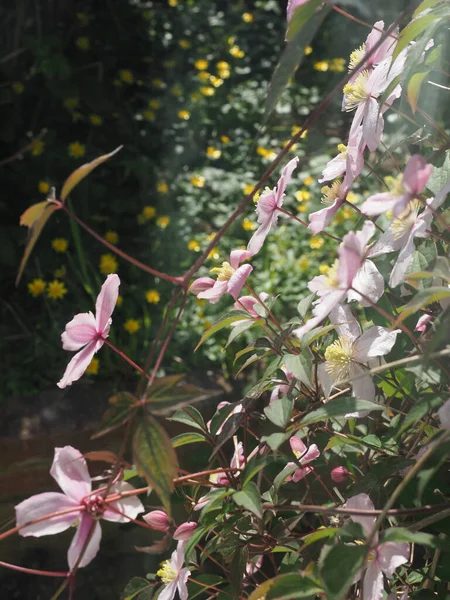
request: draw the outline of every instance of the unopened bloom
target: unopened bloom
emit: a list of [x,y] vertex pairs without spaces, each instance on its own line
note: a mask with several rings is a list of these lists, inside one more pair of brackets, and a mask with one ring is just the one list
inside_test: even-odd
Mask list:
[[438,411],[438,415],[441,421],[442,427],[445,429],[450,430],[450,399],[445,402],[445,403]]
[[361,208],[362,212],[368,215],[379,215],[389,210],[393,210],[393,215],[397,216],[405,211],[410,201],[416,198],[424,189],[434,168],[429,164],[419,155],[414,155],[409,160],[401,177],[394,180],[392,189],[388,192],[372,195],[362,204]]
[[414,331],[418,331],[422,333],[423,334],[425,333],[428,325],[432,319],[432,316],[428,314],[423,314],[418,320],[416,325],[414,329]]
[[185,541],[189,540],[192,536],[197,526],[197,523],[193,521],[188,521],[179,525],[175,531],[173,535],[173,539],[180,541]]
[[240,263],[250,258],[252,253],[244,250],[233,250],[230,255],[230,262],[223,262],[221,267],[214,268],[210,271],[218,275],[216,281],[208,277],[202,277],[194,281],[189,290],[199,298],[207,300],[214,305],[225,293],[228,293],[236,300],[249,275],[253,269],[252,265],[247,264],[239,266]]
[[188,600],[188,592],[186,583],[190,574],[189,568],[183,568],[185,557],[185,553],[186,541],[179,541],[176,549],[172,554],[170,560],[164,561],[161,565],[162,569],[158,570],[157,574],[165,585],[158,597],[161,600],[172,600],[176,594],[177,588],[181,600]]
[[[379,543],[377,534],[374,538],[374,545],[370,550],[368,557],[368,566],[358,574],[358,580],[364,576],[363,585],[363,596],[361,600],[382,600],[384,588],[383,583],[383,574],[388,578],[392,577],[396,569],[403,564],[409,561],[410,548],[408,543],[394,542]],[[374,510],[374,506],[367,494],[358,494],[348,500],[345,506],[348,509],[359,510]],[[375,517],[351,515],[351,520],[361,525],[366,535],[369,535],[376,520]]]
[[[233,309],[248,312],[252,319],[244,320],[239,320],[232,324],[232,326],[238,325],[245,322],[260,318],[262,313],[263,315],[266,311],[264,305],[267,299],[271,296],[263,291],[259,296],[259,300],[253,296],[243,296],[238,299],[234,304]],[[255,306],[258,306],[259,312],[255,311]]]
[[277,187],[262,194],[258,201],[256,209],[258,216],[259,227],[250,240],[248,244],[247,249],[252,255],[256,254],[261,248],[267,235],[273,227],[277,224],[279,213],[278,209],[282,207],[286,186],[291,181],[292,174],[298,163],[298,158],[294,157],[284,168],[278,182]]
[[[335,325],[339,338],[325,349],[325,362],[318,366],[318,377],[327,398],[337,382],[350,380],[353,394],[356,398],[371,401],[375,399],[375,387],[368,369],[372,360],[385,355],[392,349],[400,330],[391,331],[384,327],[374,326],[362,333],[359,325],[348,305],[336,307],[329,315],[330,321]],[[352,413],[352,416],[362,416],[358,413]]]
[[286,383],[281,383],[276,385],[272,390],[269,403],[272,404],[278,400],[278,399],[287,395],[294,379],[294,376],[292,372],[288,370],[285,366],[282,366],[281,369],[285,375],[286,379]]
[[118,275],[114,274],[108,276],[101,289],[96,301],[96,316],[91,313],[79,313],[68,323],[62,336],[63,350],[78,351],[69,363],[62,378],[58,383],[58,387],[63,388],[80,379],[93,357],[104,344],[104,340],[108,337],[111,323],[111,316],[117,300],[120,281]]
[[[292,480],[295,482],[299,481],[312,471],[312,468],[308,466],[309,464],[320,456],[320,452],[316,444],[313,444],[309,447],[306,446],[302,440],[295,436],[290,438],[289,442],[293,453],[301,467],[297,467],[293,473],[285,480],[288,481]],[[290,463],[286,464],[286,468],[290,468],[298,463]]]
[[161,510],[155,510],[148,513],[142,517],[151,528],[157,531],[161,531],[165,532],[169,531],[170,526],[170,522],[169,518],[165,512]]
[[[49,492],[34,495],[16,506],[16,521],[20,535],[37,537],[59,533],[77,524],[77,530],[68,551],[67,557],[70,570],[74,568],[86,543],[85,552],[78,565],[79,568],[86,566],[97,554],[101,538],[100,518],[114,522],[125,523],[134,518],[145,509],[137,496],[130,496],[111,502],[92,491],[92,485],[86,462],[81,453],[70,445],[63,448],[56,448],[53,462],[50,473],[60,487],[63,493]],[[134,489],[128,483],[120,482],[110,487],[109,494],[113,495]],[[66,511],[68,512],[34,523],[30,523],[49,514]]]
[[331,476],[332,480],[336,483],[341,483],[345,482],[348,478],[350,474],[350,473],[346,468],[342,466],[339,466],[331,470]]

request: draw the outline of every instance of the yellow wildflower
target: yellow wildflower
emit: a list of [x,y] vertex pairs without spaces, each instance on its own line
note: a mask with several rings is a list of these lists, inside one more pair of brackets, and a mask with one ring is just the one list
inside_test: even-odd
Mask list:
[[307,270],[309,266],[309,261],[307,257],[308,256],[303,256],[298,262],[298,267],[303,271]]
[[68,155],[74,158],[78,158],[84,156],[85,152],[86,152],[85,147],[84,145],[77,141],[76,141],[68,145]]
[[345,70],[346,60],[343,58],[333,58],[330,64],[330,70],[334,72],[344,72]]
[[326,264],[320,264],[319,266],[319,270],[320,274],[326,275],[329,271],[330,270],[330,266]]
[[253,230],[256,228],[256,224],[250,219],[245,217],[242,223],[242,226],[244,230],[249,231]]
[[315,249],[320,249],[324,244],[324,239],[320,237],[316,236],[312,236],[309,241],[309,244],[310,248]]
[[150,110],[146,110],[143,114],[145,120],[150,121],[154,121],[156,116],[154,112]]
[[329,69],[329,62],[327,61],[316,61],[313,66],[314,66],[314,69],[318,71],[325,72]]
[[169,6],[174,7],[176,7],[178,4],[178,0],[168,0],[168,2]]
[[347,201],[353,204],[356,204],[358,201],[359,200],[357,196],[354,192],[349,192],[346,197]]
[[310,200],[311,196],[311,193],[307,190],[300,190],[296,192],[295,192],[294,196],[298,202],[302,202]]
[[167,183],[163,180],[157,182],[157,191],[163,194],[167,194],[169,190]]
[[85,51],[89,50],[90,46],[90,42],[88,38],[86,37],[79,37],[78,39],[77,37],[76,43],[77,47],[82,50]]
[[38,185],[38,189],[40,193],[46,194],[49,192],[50,188],[50,186],[48,182],[46,181],[40,181]]
[[15,82],[12,84],[12,88],[15,93],[19,95],[22,94],[25,88],[24,84],[20,82]]
[[276,158],[277,154],[275,151],[262,147],[257,147],[256,151],[258,155],[269,160],[273,160]]
[[133,334],[137,332],[140,328],[140,324],[138,320],[134,319],[127,319],[124,324],[124,328],[128,333]]
[[190,48],[191,47],[191,43],[187,40],[183,39],[178,42],[178,43],[181,48],[186,49]]
[[116,306],[119,307],[123,304],[123,297],[120,295],[119,295],[116,302]]
[[225,144],[227,144],[231,141],[229,137],[224,135],[220,137],[221,142]]
[[146,291],[146,298],[147,302],[151,304],[155,304],[159,303],[160,299],[160,295],[158,291],[154,289]]
[[149,108],[156,110],[157,109],[161,106],[161,102],[159,100],[153,99],[154,100],[150,100],[148,104]]
[[250,184],[245,184],[243,190],[243,191],[246,196],[251,193],[254,187],[254,185]]
[[193,175],[190,179],[191,184],[195,187],[201,188],[204,187],[206,181],[205,177],[204,177],[200,175]]
[[164,87],[164,82],[162,80],[158,79],[154,79],[153,78],[152,83],[155,87],[161,88]]
[[245,56],[245,52],[238,47],[240,46],[234,45],[229,49],[230,54],[234,57],[237,58],[242,58]]
[[66,252],[66,251],[68,247],[68,242],[66,239],[62,238],[56,238],[52,240],[51,245],[55,252],[62,253]]
[[91,375],[96,375],[98,374],[99,366],[99,359],[95,357],[93,357],[90,363],[86,369],[85,373]]
[[224,61],[221,61],[217,63],[217,67],[219,71],[222,70],[228,70],[230,69],[230,65],[228,62]]
[[310,187],[314,182],[315,181],[313,177],[312,176],[308,176],[303,180],[303,184],[307,187]]
[[208,67],[209,63],[208,60],[204,59],[199,59],[195,61],[194,65],[197,70],[201,71],[205,71]]
[[64,283],[58,280],[55,280],[47,284],[47,294],[48,298],[53,299],[61,299],[65,296],[68,291]]
[[129,84],[133,83],[134,79],[133,73],[129,70],[120,70],[119,72],[119,76],[122,81]]
[[234,45],[234,44],[236,40],[236,36],[231,36],[227,39],[227,43],[231,46]]
[[219,75],[222,80],[224,79],[228,79],[230,77],[231,73],[229,69],[224,69],[219,71]]
[[215,89],[212,87],[206,86],[204,86],[200,88],[200,92],[205,96],[213,96],[215,93]]
[[31,152],[33,156],[37,156],[41,154],[42,154],[45,145],[43,141],[40,139],[36,139],[32,141],[31,146]]
[[224,83],[223,79],[211,75],[210,78],[210,82],[215,88],[219,87]]
[[145,219],[145,220],[149,220],[154,217],[156,213],[156,209],[154,207],[150,206],[145,206],[142,211],[142,214]]
[[191,100],[194,102],[198,102],[201,98],[201,94],[198,92],[193,92],[190,96]]
[[201,248],[200,245],[197,240],[190,240],[187,245],[188,249],[195,252],[199,252]]
[[253,14],[246,12],[242,14],[242,20],[247,23],[250,23],[254,21],[254,17]]
[[118,267],[118,263],[116,258],[111,254],[107,253],[100,256],[100,263],[99,267],[102,274],[108,275],[116,272]]
[[[293,136],[300,132],[301,129],[303,129],[299,126],[293,125],[291,129],[291,136]],[[303,139],[307,137],[307,130],[306,130],[301,134],[300,138]]]
[[355,217],[355,213],[350,207],[346,206],[341,210],[341,212],[344,219],[345,220],[349,220],[354,218]]
[[209,146],[206,153],[207,157],[212,159],[216,159],[220,158],[221,154],[221,151],[211,146]]
[[217,260],[220,256],[220,254],[218,248],[213,248],[209,253],[207,257],[209,259]]
[[189,120],[190,116],[190,112],[186,110],[180,110],[178,113],[178,117],[181,119],[185,120]]
[[209,72],[205,71],[201,71],[197,73],[197,77],[200,81],[204,82],[208,82],[210,80],[211,76],[211,75]]
[[163,229],[167,228],[170,222],[170,217],[168,216],[161,216],[157,218],[156,221],[157,226],[158,226]]
[[310,55],[313,51],[312,47],[309,45],[304,48],[304,54],[306,55]]
[[43,279],[39,278],[35,278],[34,280],[29,283],[28,284],[28,290],[30,294],[34,297],[36,297],[42,294],[45,290],[47,284],[46,283]]
[[307,211],[308,210],[308,206],[305,204],[301,204],[297,206],[297,211],[301,213],[303,213]]
[[103,121],[102,117],[96,114],[91,114],[93,115],[90,115],[89,119],[92,125],[97,126],[101,125]]
[[110,230],[105,233],[105,239],[112,244],[117,244],[119,239],[118,233],[114,231]]

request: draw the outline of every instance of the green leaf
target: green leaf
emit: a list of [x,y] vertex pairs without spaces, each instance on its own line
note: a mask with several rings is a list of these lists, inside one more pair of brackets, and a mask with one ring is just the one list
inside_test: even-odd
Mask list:
[[241,475],[242,485],[245,488],[248,483],[263,469],[268,465],[269,458],[263,458],[256,456],[247,464]]
[[249,558],[249,555],[247,547],[238,547],[234,553],[231,562],[230,567],[231,583],[234,595],[235,598],[239,598],[247,563]]
[[349,545],[342,543],[338,543],[331,548],[324,556],[319,567],[327,595],[327,600],[340,600],[344,598],[347,591],[352,584],[355,576],[362,567],[364,563],[367,548],[365,546],[353,545]]
[[233,328],[229,335],[228,340],[225,346],[227,347],[240,335],[247,330],[260,325],[264,324],[264,319],[259,319],[257,320],[249,320],[245,322],[240,323],[240,324]]
[[270,404],[264,408],[264,413],[269,420],[277,426],[283,429],[286,427],[290,420],[292,414],[293,406],[293,400],[288,397],[289,396],[285,396]]
[[413,532],[405,528],[397,527],[392,527],[383,532],[382,543],[389,542],[405,542],[428,546],[435,549],[439,548],[440,550],[450,551],[450,539],[446,536],[441,538],[424,532]]
[[299,314],[302,319],[305,319],[308,314],[313,302],[316,297],[316,294],[310,294],[310,295],[305,298],[304,298],[299,302],[297,306],[297,310]]
[[446,0],[423,0],[423,1],[416,9],[413,14],[413,18],[417,18],[420,13],[425,11],[438,5],[438,4],[446,2]]
[[319,528],[318,530],[311,534],[302,537],[302,543],[303,541],[302,550],[312,544],[318,541],[322,541],[323,539],[327,539],[332,538],[339,534],[339,530],[336,528]]
[[147,413],[138,425],[133,440],[133,457],[138,472],[157,493],[166,511],[170,515],[171,509],[170,496],[174,488],[174,480],[178,474],[177,458],[168,435],[155,418]]
[[274,583],[269,589],[266,596],[266,600],[292,600],[313,598],[318,594],[323,593],[323,588],[319,586],[316,582],[309,578],[297,573],[290,573],[292,574],[282,575],[274,579]]
[[250,482],[243,490],[233,493],[233,499],[236,504],[251,512],[261,519],[263,515],[260,493],[258,488],[254,482]]
[[435,196],[450,180],[450,150],[445,151],[445,158],[443,162],[442,166],[434,168],[430,178],[427,183],[427,187]]
[[294,39],[297,33],[304,27],[314,14],[319,6],[322,4],[322,0],[310,0],[304,4],[296,9],[295,10],[292,17],[289,22],[287,31],[286,36],[287,41],[290,42]]
[[[218,575],[208,574],[201,574],[195,576],[195,582],[188,582],[188,596],[190,600],[206,592],[211,586],[215,587],[221,585],[224,581],[223,577]],[[203,583],[205,585],[200,585],[196,582],[199,582]]]
[[400,34],[400,38],[394,50],[392,61],[394,62],[402,50],[403,50],[424,31],[430,25],[436,21],[436,16],[432,14],[427,14],[412,21],[404,28]]
[[159,416],[164,416],[171,413],[175,410],[191,404],[197,402],[222,394],[222,390],[206,390],[195,385],[181,381],[180,375],[163,378],[164,380],[168,379],[174,385],[165,385],[162,387],[156,387],[156,389],[152,386],[145,392],[145,397],[149,411],[153,414]]
[[407,90],[407,94],[408,100],[412,110],[413,114],[415,114],[420,93],[421,88],[424,80],[429,74],[431,70],[427,69],[413,74],[408,83]]
[[433,265],[428,268],[430,270],[413,272],[407,275],[407,280],[413,280],[427,278],[441,278],[450,283],[450,264],[447,258],[439,255],[436,259]]
[[411,409],[406,416],[397,435],[401,435],[407,429],[411,426],[417,424],[429,411],[435,411],[442,405],[442,399],[438,396],[435,395],[426,397],[423,395]]
[[331,418],[341,417],[356,412],[365,411],[384,410],[383,406],[369,401],[345,397],[347,398],[338,398],[331,401],[319,408],[306,415],[301,422],[302,426],[311,424]]
[[102,417],[102,426],[99,431],[92,435],[91,439],[96,439],[114,430],[124,424],[130,419],[133,406],[136,406],[137,400],[130,392],[119,392],[108,399],[110,406]]
[[450,297],[450,289],[447,287],[433,286],[420,291],[413,298],[403,309],[401,313],[397,318],[395,326],[404,321],[406,318],[415,313],[422,308],[434,302]]
[[312,366],[312,361],[310,352],[307,350],[297,355],[288,354],[284,356],[284,363],[287,370],[291,371],[296,379],[311,388],[312,384],[311,378]]
[[92,171],[101,164],[108,160],[123,148],[120,146],[108,154],[103,155],[90,162],[83,165],[74,171],[65,181],[62,188],[60,197],[62,202],[64,202],[70,192]]
[[211,326],[202,336],[199,342],[195,348],[194,352],[210,337],[222,329],[236,322],[248,319],[248,315],[233,315],[235,316],[227,317],[223,318]]
[[132,600],[136,598],[141,592],[153,586],[148,580],[140,577],[133,577],[130,581],[126,586],[121,596],[121,600]]
[[194,443],[207,442],[206,437],[202,433],[192,432],[187,433],[183,433],[176,436],[171,439],[172,447],[175,448],[186,445]]
[[183,409],[178,411],[166,420],[172,421],[179,422],[190,426],[196,429],[203,431],[207,431],[206,425],[202,416],[200,412],[196,408],[189,406]]
[[335,329],[336,325],[332,324],[331,325],[315,328],[308,332],[303,336],[301,341],[302,347],[310,346],[312,343],[324,335]]
[[265,443],[269,446],[272,451],[276,451],[285,441],[291,437],[291,433],[274,433],[267,436],[261,436],[261,442]]

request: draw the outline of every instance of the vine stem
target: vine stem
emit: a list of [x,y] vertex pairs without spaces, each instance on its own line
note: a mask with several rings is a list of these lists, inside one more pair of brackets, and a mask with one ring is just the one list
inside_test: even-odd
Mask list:
[[32,574],[51,577],[66,577],[70,574],[68,572],[64,572],[46,571],[34,569],[23,567],[2,561],[0,561],[0,565],[11,570],[22,572],[28,574]]
[[[277,208],[278,211],[307,227],[308,231],[311,235],[314,235],[312,231],[309,228],[309,224],[304,221],[292,213],[282,208]],[[334,240],[340,243],[342,242],[342,239],[329,233],[324,230],[324,231],[319,232],[321,233],[319,234]]]
[[119,349],[106,338],[102,338],[105,344],[113,350],[123,359],[127,362],[142,375],[151,381],[151,377],[138,365],[122,351]]

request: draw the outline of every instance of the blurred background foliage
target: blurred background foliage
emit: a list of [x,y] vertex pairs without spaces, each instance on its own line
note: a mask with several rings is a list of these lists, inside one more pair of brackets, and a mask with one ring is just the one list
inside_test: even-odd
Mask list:
[[[38,243],[18,289],[14,283],[27,232],[19,226],[19,216],[29,205],[46,197],[53,185],[58,192],[66,176],[80,165],[123,144],[123,150],[81,184],[72,194],[71,207],[84,222],[129,254],[159,270],[178,276],[187,269],[305,118],[346,71],[347,55],[365,39],[368,30],[360,25],[349,28],[347,19],[331,12],[313,43],[300,51],[305,57],[266,125],[262,127],[265,100],[271,78],[284,47],[285,2],[200,0],[65,2],[2,2],[0,48],[0,164],[3,192],[0,203],[1,396],[28,396],[55,385],[69,358],[60,346],[60,334],[74,313],[89,310],[106,274],[117,271],[122,281],[120,302],[113,317],[112,341],[142,365],[171,293],[171,284],[150,277],[121,260],[59,212],[52,218]],[[309,235],[302,226],[282,219],[256,260],[252,286],[260,292],[282,293],[283,310],[293,311],[311,276],[325,271],[334,258],[328,238]],[[340,112],[339,98],[291,154],[301,161],[287,194],[286,208],[304,219],[320,206],[321,192],[317,177],[346,134],[349,116]],[[165,372],[221,370],[230,379],[235,349],[223,350],[224,336],[214,336],[194,355],[196,341],[224,310],[225,300],[213,307],[192,297],[164,363]],[[208,258],[200,274],[225,261],[230,250],[246,244],[257,222],[251,206]],[[118,387],[133,374],[109,352],[104,352],[89,367],[90,378]],[[338,236],[356,225],[358,214],[347,207],[335,220]],[[373,6],[354,0],[348,10],[371,22],[377,19]],[[395,17],[406,3],[382,1],[383,14]]]

